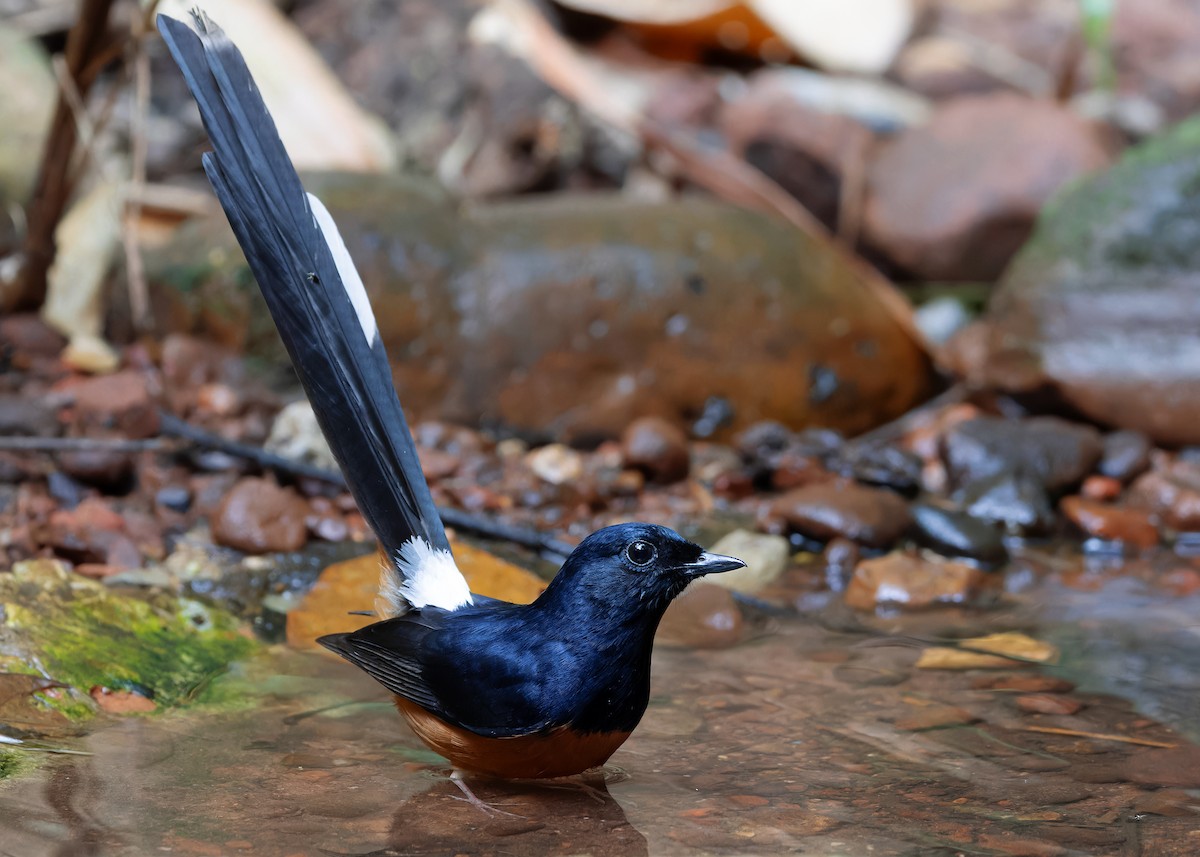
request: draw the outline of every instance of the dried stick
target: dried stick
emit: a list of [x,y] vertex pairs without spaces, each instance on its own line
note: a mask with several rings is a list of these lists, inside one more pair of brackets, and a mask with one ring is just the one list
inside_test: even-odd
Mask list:
[[[47,274],[55,254],[54,233],[64,212],[73,187],[72,162],[79,135],[75,115],[65,90],[61,86],[30,204],[29,224],[24,250],[25,259],[19,288],[10,293],[4,310],[37,308],[45,298]],[[103,50],[109,15],[115,0],[81,0],[79,18],[69,32],[65,52],[66,67],[75,93],[84,98],[102,68],[92,60]]]

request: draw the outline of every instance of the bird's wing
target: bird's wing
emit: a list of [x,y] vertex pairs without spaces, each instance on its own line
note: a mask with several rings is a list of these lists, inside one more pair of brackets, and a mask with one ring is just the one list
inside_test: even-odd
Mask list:
[[197,103],[215,151],[204,156],[204,167],[256,278],[320,424],[361,511],[390,558],[381,581],[377,611],[386,617],[428,604],[449,610],[473,603],[467,584],[454,562],[444,530],[423,475],[409,428],[394,390],[389,364],[363,283],[330,214],[321,202],[304,190],[242,56],[223,31],[201,13],[193,13],[196,32],[180,21],[159,15],[158,26]]
[[[544,653],[515,639],[507,615],[514,604],[495,608],[454,613],[425,609],[373,624],[351,633],[322,636],[317,642],[359,667],[391,692],[417,704],[444,721],[488,737],[509,737],[538,733],[558,725],[542,696],[548,688],[544,678],[550,666]],[[563,690],[550,682],[551,691]]]

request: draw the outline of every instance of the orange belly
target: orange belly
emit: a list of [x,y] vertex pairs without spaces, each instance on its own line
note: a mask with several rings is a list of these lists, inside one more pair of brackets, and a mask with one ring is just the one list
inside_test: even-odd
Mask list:
[[629,736],[630,732],[616,732],[581,734],[566,726],[542,734],[499,738],[485,737],[447,723],[414,703],[396,695],[396,705],[414,732],[433,750],[446,758],[458,769],[508,779],[531,779],[570,776],[603,764]]

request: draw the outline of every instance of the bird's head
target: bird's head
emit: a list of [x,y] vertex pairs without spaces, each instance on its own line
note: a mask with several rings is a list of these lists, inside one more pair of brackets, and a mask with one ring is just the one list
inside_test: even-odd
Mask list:
[[606,527],[590,535],[575,548],[542,598],[567,607],[581,607],[587,604],[597,607],[611,617],[647,615],[660,616],[671,600],[693,580],[708,574],[733,570],[746,566],[743,561],[733,557],[709,553],[666,527],[642,523],[630,523]]

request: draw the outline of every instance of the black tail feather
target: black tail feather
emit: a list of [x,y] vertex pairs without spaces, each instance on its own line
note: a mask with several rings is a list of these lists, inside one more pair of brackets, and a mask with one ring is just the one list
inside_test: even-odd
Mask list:
[[215,151],[204,156],[205,169],[257,280],[319,422],[365,519],[391,557],[412,534],[422,537],[435,548],[449,548],[446,536],[421,470],[412,438],[395,392],[386,355],[372,317],[364,322],[350,297],[342,272],[241,54],[218,27],[201,14],[194,14],[197,33],[180,21],[159,15],[158,26],[198,105]]

